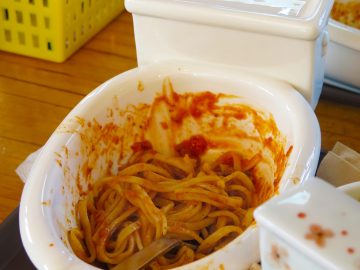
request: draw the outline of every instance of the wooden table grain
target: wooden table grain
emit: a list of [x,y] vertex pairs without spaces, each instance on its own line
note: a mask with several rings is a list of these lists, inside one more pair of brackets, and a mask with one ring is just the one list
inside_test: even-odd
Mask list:
[[[0,223],[19,205],[23,184],[15,172],[16,167],[31,153],[43,145],[54,130],[71,109],[88,93],[97,86],[111,77],[137,66],[132,20],[131,15],[125,12],[119,16],[70,58],[66,62],[59,64],[3,52],[0,52]],[[322,96],[315,111],[320,123],[322,135],[322,148],[326,150],[331,149],[336,141],[340,141],[360,152],[360,110],[359,103],[348,104],[344,101]]]

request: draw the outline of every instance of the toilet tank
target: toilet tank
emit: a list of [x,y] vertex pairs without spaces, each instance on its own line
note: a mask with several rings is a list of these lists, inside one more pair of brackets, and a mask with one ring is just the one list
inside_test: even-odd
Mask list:
[[133,14],[133,18],[138,62],[139,66],[154,62],[169,60],[190,61],[197,61],[214,64],[230,66],[271,77],[288,82],[301,93],[314,109],[316,105],[322,89],[325,65],[325,58],[328,41],[327,23],[333,0],[125,0],[126,9]]

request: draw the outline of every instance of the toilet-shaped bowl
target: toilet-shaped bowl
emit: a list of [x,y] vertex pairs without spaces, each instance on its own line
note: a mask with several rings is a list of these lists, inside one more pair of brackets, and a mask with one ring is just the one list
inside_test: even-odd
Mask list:
[[[170,78],[177,93],[207,91],[224,93],[238,96],[238,102],[250,105],[272,114],[281,133],[286,139],[286,148],[293,147],[280,182],[279,191],[280,193],[303,181],[315,173],[320,150],[320,131],[317,119],[309,103],[295,90],[288,84],[269,78],[247,73],[236,69],[218,65],[172,62],[162,62],[139,67],[119,75],[101,85],[82,100],[68,115],[48,140],[35,162],[23,191],[20,208],[20,228],[23,244],[31,260],[38,269],[98,269],[85,263],[75,256],[67,242],[66,231],[75,224],[73,209],[78,197],[76,177],[79,161],[88,157],[79,155],[77,147],[80,147],[79,135],[86,127],[83,121],[96,119],[100,125],[111,119],[116,123],[117,119],[109,117],[109,111],[131,104],[142,102],[151,102],[156,94],[161,89],[164,78]],[[226,246],[204,258],[179,268],[184,269],[247,269],[250,264],[259,261],[258,236],[256,225],[252,225],[247,230]],[[59,158],[68,155],[67,164],[59,167]]]

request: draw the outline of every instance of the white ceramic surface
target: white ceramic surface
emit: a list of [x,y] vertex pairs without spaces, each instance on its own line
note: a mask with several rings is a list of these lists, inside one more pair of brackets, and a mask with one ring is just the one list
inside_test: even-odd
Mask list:
[[[211,0],[125,0],[126,9],[131,12],[141,15],[152,16],[174,20],[188,22],[195,24],[202,24],[217,27],[239,29],[264,34],[275,35],[299,39],[312,40],[316,39],[322,32],[327,23],[327,19],[334,1],[314,0],[306,0],[302,1],[290,0],[269,1],[269,0],[260,1],[252,0],[226,0],[228,1]],[[187,40],[186,36],[182,37]]]
[[314,270],[345,270],[359,269],[360,265],[360,203],[319,178],[313,178],[292,190],[271,199],[256,210],[254,215],[260,229],[260,243],[262,270],[276,270],[280,269],[293,270],[309,269]]
[[[238,67],[248,71],[269,76],[290,83],[306,98],[314,109],[316,105],[322,89],[328,40],[326,25],[332,2],[324,0],[306,1],[298,16],[279,14],[269,7],[261,9],[259,4],[269,1],[224,1],[220,4],[215,0],[200,1],[196,0],[187,1],[141,0],[125,1],[126,9],[133,14],[138,64],[142,65],[164,60],[197,61],[205,63],[216,63]],[[244,7],[244,2],[256,3],[255,8]],[[293,4],[297,1],[287,1]]]
[[329,43],[328,54],[326,60],[326,67],[325,76],[331,80],[327,81],[331,84],[332,81],[339,82],[348,85],[353,88],[360,89],[360,30],[343,24],[330,18],[329,23],[330,45]]
[[[320,150],[320,131],[318,123],[313,111],[309,105],[301,95],[287,84],[271,79],[257,76],[226,67],[175,62],[177,63],[164,62],[141,67],[124,73],[104,83],[83,99],[71,112],[50,138],[37,158],[31,171],[23,192],[20,207],[20,228],[23,244],[30,258],[38,269],[96,269],[77,258],[66,246],[66,230],[75,224],[74,218],[68,213],[69,206],[78,199],[63,188],[66,181],[63,170],[58,166],[57,160],[60,152],[64,152],[64,145],[71,152],[77,151],[79,144],[79,138],[76,132],[84,129],[77,117],[89,120],[95,118],[100,124],[104,122],[109,112],[108,108],[114,106],[114,99],[116,95],[120,106],[141,102],[151,102],[155,95],[161,88],[162,82],[165,77],[170,77],[177,92],[210,90],[214,92],[230,93],[240,96],[239,102],[247,103],[272,113],[280,131],[287,139],[288,146],[293,144],[293,149],[280,185],[280,193],[315,174]],[[257,227],[250,227],[249,229],[224,248],[205,258],[183,267],[180,269],[217,269],[222,266],[227,270],[236,269],[245,269],[252,263],[259,260]],[[67,173],[76,174],[78,161],[85,157],[76,156],[74,160],[70,159]],[[144,91],[138,91],[139,80],[144,85]],[[70,187],[76,188],[76,183],[69,182]],[[66,132],[69,128],[74,132]]]

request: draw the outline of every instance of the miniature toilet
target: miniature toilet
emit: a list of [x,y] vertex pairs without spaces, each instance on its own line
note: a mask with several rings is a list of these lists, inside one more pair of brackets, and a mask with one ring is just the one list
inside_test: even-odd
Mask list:
[[[23,244],[34,265],[40,269],[99,269],[80,260],[64,242],[66,230],[69,225],[68,206],[75,205],[72,189],[63,191],[64,182],[76,188],[74,181],[65,180],[64,173],[58,165],[56,153],[62,152],[65,144],[70,154],[74,153],[70,172],[76,177],[82,156],[76,154],[80,144],[78,134],[87,127],[72,119],[97,119],[101,125],[109,115],[109,107],[114,109],[114,96],[119,103],[115,105],[124,108],[130,104],[151,102],[161,88],[164,78],[170,78],[176,92],[193,92],[207,90],[237,96],[240,102],[244,102],[272,115],[281,133],[286,139],[286,149],[292,149],[288,162],[279,185],[279,193],[291,188],[315,174],[320,151],[320,128],[314,112],[321,90],[324,71],[324,59],[328,39],[326,27],[332,1],[319,0],[133,0],[125,0],[126,7],[133,15],[138,63],[139,67],[118,75],[98,87],[73,109],[47,142],[33,165],[25,186],[20,205],[20,227]],[[258,227],[253,224],[232,242],[210,255],[176,269],[209,269],[244,270],[260,259]],[[58,132],[68,126],[77,133]],[[74,216],[70,215],[70,221],[74,224]],[[138,91],[140,82],[143,87],[142,91]],[[49,205],[41,202],[55,202]]]

